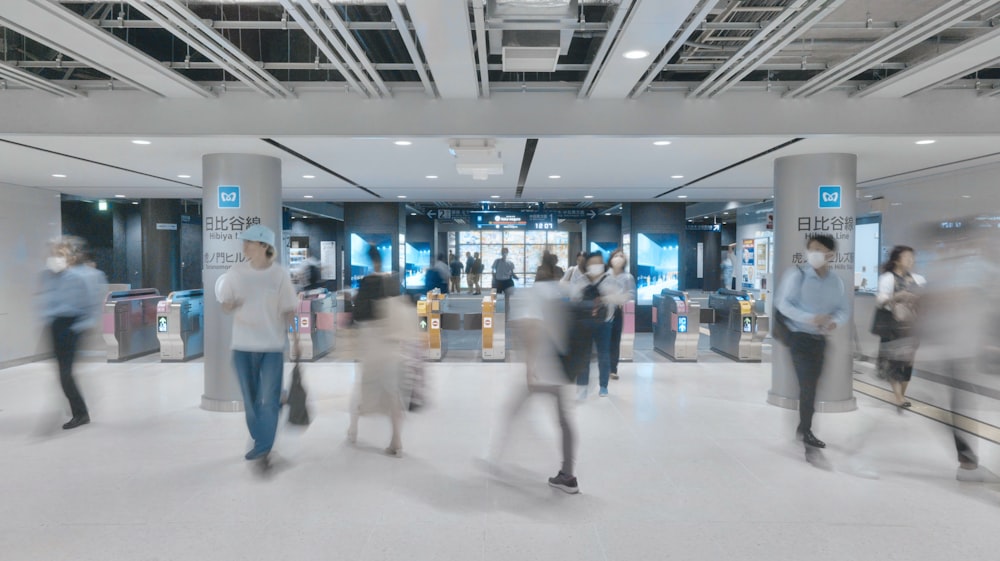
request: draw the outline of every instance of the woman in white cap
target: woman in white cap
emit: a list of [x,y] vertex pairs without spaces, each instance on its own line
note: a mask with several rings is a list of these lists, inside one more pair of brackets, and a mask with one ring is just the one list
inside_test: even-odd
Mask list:
[[240,235],[245,260],[233,266],[216,284],[216,296],[224,312],[233,314],[232,339],[233,361],[242,393],[248,428],[255,445],[244,457],[248,460],[258,460],[265,469],[268,465],[268,456],[273,445],[277,428],[288,327],[292,324],[297,300],[289,273],[275,262],[275,234],[270,228],[254,224]]

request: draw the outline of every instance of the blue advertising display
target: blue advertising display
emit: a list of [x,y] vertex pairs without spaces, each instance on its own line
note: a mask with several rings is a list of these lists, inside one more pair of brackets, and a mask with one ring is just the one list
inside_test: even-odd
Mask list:
[[618,244],[615,242],[590,242],[590,247],[589,251],[593,253],[597,252],[601,253],[604,262],[607,263],[611,253],[618,248]]
[[431,245],[428,243],[405,243],[405,256],[404,287],[410,289],[424,289],[426,282],[426,269],[431,265]]
[[392,236],[388,234],[360,234],[352,233],[350,237],[351,245],[351,256],[350,260],[351,276],[351,288],[358,288],[362,278],[373,271],[373,265],[368,256],[369,245],[373,245],[377,248],[383,262],[383,271],[388,271],[392,269]]
[[636,262],[637,300],[638,305],[651,304],[653,295],[661,293],[663,289],[678,290],[679,266],[679,234],[647,234],[639,233],[637,237],[637,258]]

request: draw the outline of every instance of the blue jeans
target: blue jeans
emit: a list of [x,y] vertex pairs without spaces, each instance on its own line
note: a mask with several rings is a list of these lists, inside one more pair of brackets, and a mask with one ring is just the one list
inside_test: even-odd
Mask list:
[[247,426],[254,441],[254,447],[247,455],[248,460],[267,454],[273,448],[278,421],[284,362],[283,352],[252,352],[233,350],[233,363],[236,370],[245,408]]
[[[604,320],[602,319],[585,320],[592,323],[592,339],[597,348],[599,376],[600,388],[608,388],[610,372],[610,365],[611,359],[610,354],[612,323]],[[580,375],[577,379],[577,385],[586,387],[589,383],[589,367],[582,370]]]

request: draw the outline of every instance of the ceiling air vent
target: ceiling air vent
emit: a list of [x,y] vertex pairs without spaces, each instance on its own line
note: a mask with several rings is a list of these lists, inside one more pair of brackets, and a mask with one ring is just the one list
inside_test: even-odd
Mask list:
[[502,62],[502,71],[507,72],[554,72],[560,55],[560,31],[508,31],[503,33]]

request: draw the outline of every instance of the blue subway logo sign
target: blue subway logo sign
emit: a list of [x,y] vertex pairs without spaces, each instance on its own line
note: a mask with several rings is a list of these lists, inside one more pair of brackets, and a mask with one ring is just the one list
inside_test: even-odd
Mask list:
[[841,197],[842,187],[838,185],[825,185],[819,187],[819,202],[818,207],[821,209],[840,209],[842,205]]
[[221,209],[240,209],[240,186],[218,186],[218,207]]

